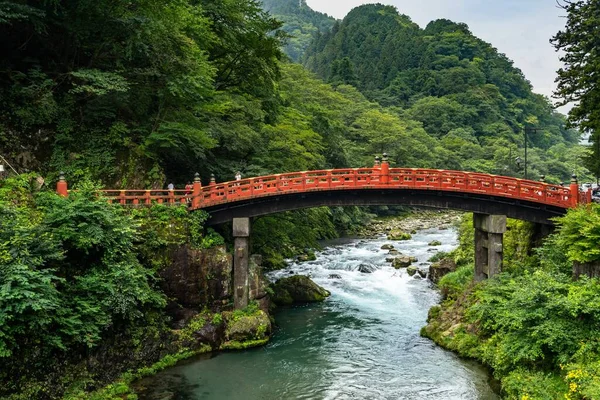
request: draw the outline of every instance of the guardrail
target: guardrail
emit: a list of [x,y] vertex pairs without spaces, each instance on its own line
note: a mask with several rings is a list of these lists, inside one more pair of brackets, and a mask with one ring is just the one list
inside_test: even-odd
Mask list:
[[564,208],[573,208],[578,204],[591,202],[588,195],[579,191],[576,181],[568,187],[515,178],[478,173],[444,170],[400,168],[387,168],[383,165],[375,168],[341,169],[286,173],[245,179],[217,184],[213,181],[210,185],[201,187],[198,177],[191,190],[103,190],[104,194],[111,203],[134,206],[158,204],[188,204],[191,209],[198,209],[255,198],[292,193],[305,193],[317,191],[387,189],[393,190],[412,189],[481,194],[521,200]]

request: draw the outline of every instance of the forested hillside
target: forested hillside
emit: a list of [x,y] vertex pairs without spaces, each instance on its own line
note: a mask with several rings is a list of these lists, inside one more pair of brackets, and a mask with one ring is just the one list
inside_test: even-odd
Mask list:
[[[419,121],[430,136],[440,140],[442,147],[451,152],[446,156],[446,167],[506,174],[519,174],[513,158],[523,153],[525,127],[535,127],[541,129],[529,137],[535,149],[530,159],[533,178],[545,173],[563,181],[577,167],[566,160],[579,158],[569,149],[578,141],[578,133],[565,129],[565,118],[553,110],[548,99],[533,93],[530,83],[505,55],[499,53],[489,44],[473,36],[466,25],[446,20],[433,21],[423,30],[406,16],[400,15],[394,7],[379,5],[366,5],[353,9],[341,23],[337,23],[330,32],[323,33],[309,48],[304,57],[305,66],[333,85],[350,84],[355,86],[368,98],[394,110],[403,120]],[[395,162],[406,166],[406,161],[396,155]]]
[[327,15],[313,10],[307,5],[305,0],[262,0],[264,10],[268,12],[276,18],[284,23],[282,30],[286,32],[289,36],[286,44],[284,48],[285,53],[295,62],[299,61],[317,33],[322,32],[327,32],[333,26],[335,19]]

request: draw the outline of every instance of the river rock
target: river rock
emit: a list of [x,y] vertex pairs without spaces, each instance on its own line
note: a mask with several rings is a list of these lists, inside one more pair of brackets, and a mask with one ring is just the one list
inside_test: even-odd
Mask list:
[[445,258],[437,262],[432,264],[429,269],[429,279],[433,282],[437,284],[442,277],[451,272],[455,271],[457,267],[455,262],[449,258]]
[[308,276],[299,275],[289,277],[281,278],[272,286],[273,292],[272,300],[279,305],[289,305],[294,303],[317,302],[323,301],[326,297],[331,296],[329,292],[312,281]]
[[414,263],[418,262],[418,258],[413,256],[408,257],[410,258],[411,263]]
[[389,249],[388,255],[400,255],[400,252],[399,251],[395,249],[391,249],[390,251]]
[[375,266],[367,264],[360,264],[358,268],[358,271],[362,273],[371,273],[375,272],[377,268]]
[[427,276],[427,271],[423,269],[419,268],[417,270],[417,275],[421,278],[426,278]]
[[411,234],[398,230],[393,230],[388,233],[387,239],[390,240],[395,240],[404,241],[411,240],[412,238]]
[[390,244],[385,244],[380,248],[383,250],[390,250],[394,249],[394,246]]
[[440,246],[443,244],[440,241],[436,240],[430,242],[429,241],[428,246],[433,247]]
[[251,310],[249,306],[247,310],[239,310],[232,312],[223,312],[223,317],[225,321],[225,333],[224,342],[221,346],[221,349],[241,349],[266,343],[271,332],[271,323],[268,315],[263,311],[259,309]]
[[412,263],[411,258],[408,256],[401,256],[395,258],[392,263],[392,266],[397,269],[409,267]]
[[[197,309],[207,306],[217,306],[228,300],[232,294],[231,290],[232,284],[231,280],[233,263],[232,256],[226,252],[225,246],[219,246],[209,249],[197,250],[187,245],[169,247],[155,256],[161,260],[170,260],[164,268],[159,269],[160,281],[160,287],[167,297],[174,302],[173,310],[184,308]],[[177,320],[177,316],[172,317]]]
[[340,275],[336,274],[330,274],[328,278],[331,279],[342,279],[342,277]]
[[391,263],[393,262],[395,258],[393,257],[388,257],[390,258],[386,258],[385,261]]
[[413,266],[409,266],[407,269],[407,272],[409,276],[414,276],[417,272],[417,268]]

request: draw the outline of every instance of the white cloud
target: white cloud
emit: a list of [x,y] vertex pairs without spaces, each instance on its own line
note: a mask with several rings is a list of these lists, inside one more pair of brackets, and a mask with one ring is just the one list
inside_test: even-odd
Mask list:
[[[423,28],[432,20],[446,18],[454,21],[467,23],[475,35],[490,43],[509,58],[515,62],[515,66],[521,69],[528,80],[532,83],[535,92],[551,97],[555,86],[556,71],[561,67],[559,56],[549,42],[550,38],[563,28],[565,23],[564,11],[558,8],[554,0],[505,0],[498,2],[487,0],[379,0],[380,3],[397,6],[399,12],[409,16]],[[308,5],[312,8],[341,19],[354,7],[372,2],[357,0],[307,0]],[[568,107],[560,110],[566,112]]]

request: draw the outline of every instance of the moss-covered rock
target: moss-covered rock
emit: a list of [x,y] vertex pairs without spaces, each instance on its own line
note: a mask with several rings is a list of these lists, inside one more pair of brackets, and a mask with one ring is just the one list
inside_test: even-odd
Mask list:
[[398,240],[402,241],[411,240],[412,238],[411,234],[398,230],[393,230],[388,233],[387,239],[390,240]]
[[407,272],[409,276],[414,276],[417,272],[417,268],[413,266],[409,266],[407,269]]
[[429,279],[433,282],[437,284],[441,278],[451,272],[455,271],[457,267],[455,262],[450,258],[445,258],[431,265],[429,269]]
[[330,294],[329,292],[312,281],[308,276],[299,275],[283,278],[277,281],[272,287],[274,294],[272,300],[279,305],[287,305],[295,303],[318,302],[325,300]]
[[428,246],[433,247],[441,246],[443,244],[440,241],[436,240],[430,242],[429,241]]
[[223,317],[226,327],[224,341],[221,345],[220,349],[243,349],[263,345],[269,340],[269,336],[271,332],[271,322],[269,316],[263,311],[257,308],[256,304],[253,304],[245,310],[237,310],[233,312],[224,312]]
[[397,269],[409,267],[412,263],[411,257],[404,255],[403,256],[397,257],[392,261],[392,266]]

